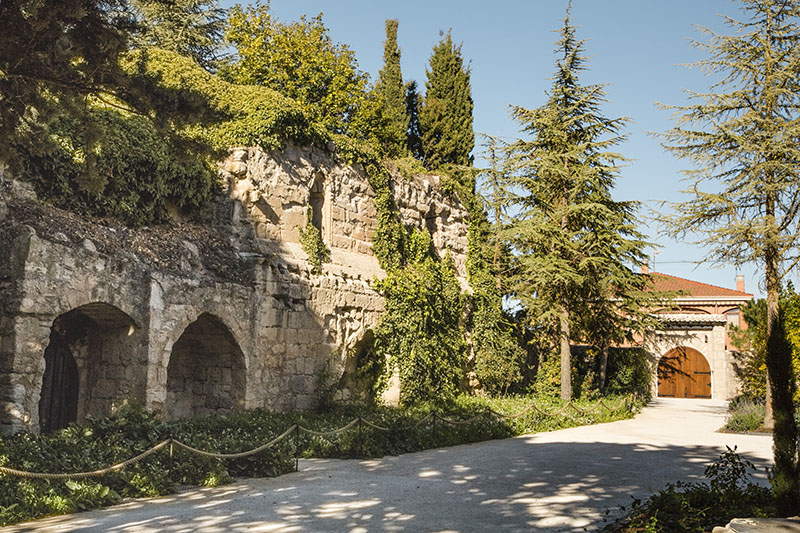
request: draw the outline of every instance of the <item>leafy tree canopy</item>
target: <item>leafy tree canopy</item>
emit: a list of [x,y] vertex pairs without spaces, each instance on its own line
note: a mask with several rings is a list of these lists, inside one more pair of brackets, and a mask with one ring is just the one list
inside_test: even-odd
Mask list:
[[266,86],[297,101],[313,120],[335,133],[355,133],[350,126],[366,96],[368,77],[358,69],[354,53],[346,45],[333,42],[320,14],[308,20],[304,15],[298,22],[282,23],[271,16],[268,2],[243,8],[240,4],[231,9],[226,38],[236,45],[238,59],[222,73],[235,83]]
[[84,108],[85,97],[92,95],[100,97],[112,93],[126,82],[117,62],[118,55],[127,49],[129,35],[134,26],[134,21],[124,0],[87,0],[43,2],[35,0],[4,0],[0,5],[0,158],[8,159],[11,140],[23,135],[34,138],[30,145],[36,144],[50,120],[60,116],[79,116]]

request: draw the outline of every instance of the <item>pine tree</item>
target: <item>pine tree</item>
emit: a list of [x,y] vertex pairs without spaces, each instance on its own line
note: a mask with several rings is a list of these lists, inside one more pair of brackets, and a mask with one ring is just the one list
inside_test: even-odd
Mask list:
[[800,512],[800,465],[792,395],[794,382],[790,357],[779,318],[781,314],[779,299],[782,278],[794,265],[800,234],[800,164],[800,45],[800,2],[787,0],[741,0],[749,20],[741,21],[726,17],[725,21],[735,32],[731,35],[720,35],[706,28],[701,29],[709,38],[708,43],[693,43],[709,53],[697,66],[722,77],[708,93],[689,93],[699,103],[670,107],[677,112],[677,126],[665,135],[665,146],[678,156],[687,159],[694,167],[687,172],[690,199],[674,205],[677,213],[667,221],[673,235],[683,238],[689,232],[699,235],[709,251],[706,258],[712,262],[741,264],[751,262],[763,265],[767,296],[767,352],[768,394],[774,417],[774,446],[775,466],[771,480],[779,513],[786,516]]
[[618,320],[622,305],[636,303],[632,295],[644,289],[645,278],[636,275],[629,267],[644,258],[645,243],[635,228],[635,202],[615,202],[610,195],[622,157],[608,150],[624,139],[619,132],[626,122],[625,118],[608,119],[600,114],[599,107],[605,100],[602,85],[580,86],[577,75],[584,69],[583,41],[576,41],[574,27],[570,25],[568,9],[558,46],[559,56],[547,104],[533,111],[514,105],[511,112],[531,140],[520,140],[512,145],[510,157],[517,167],[512,183],[515,194],[511,201],[519,214],[504,233],[517,254],[518,266],[513,278],[514,292],[528,310],[528,319],[535,323],[550,322],[556,334],[555,344],[559,346],[562,399],[571,399],[571,327],[580,313],[601,313],[612,329],[631,325]]
[[461,54],[461,45],[455,46],[449,33],[434,47],[430,62],[430,68],[426,70],[426,93],[419,115],[423,160],[427,168],[435,170],[449,164],[465,166],[472,164],[472,158],[470,154],[474,147],[473,116],[473,102],[471,96],[469,68],[464,66]]
[[400,60],[401,56],[397,41],[398,20],[386,20],[386,40],[384,44],[384,64],[378,75],[378,81],[375,88],[375,92],[379,99],[383,114],[387,122],[383,142],[387,155],[393,158],[405,153],[406,149],[409,118],[405,101],[405,94],[401,71]]
[[150,46],[166,49],[191,58],[207,70],[215,71],[224,55],[221,50],[227,16],[227,11],[219,6],[217,0],[131,0],[131,4],[138,19],[139,29],[134,35],[133,40],[134,44],[139,47]]
[[474,355],[476,376],[483,391],[492,394],[506,394],[510,387],[521,382],[526,353],[521,347],[517,339],[516,323],[510,319],[503,305],[503,297],[506,292],[505,275],[508,268],[510,254],[508,248],[500,239],[501,228],[507,223],[508,174],[507,161],[503,156],[503,144],[500,139],[484,135],[486,141],[483,145],[488,166],[478,176],[483,186],[472,195],[466,195],[469,214],[469,227],[467,272],[472,289],[470,325],[471,332],[470,339]]

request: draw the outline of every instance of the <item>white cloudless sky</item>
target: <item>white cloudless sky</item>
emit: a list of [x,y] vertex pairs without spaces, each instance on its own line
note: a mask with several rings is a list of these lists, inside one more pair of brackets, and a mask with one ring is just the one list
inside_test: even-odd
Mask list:
[[[688,242],[678,242],[659,234],[659,226],[647,216],[651,210],[661,210],[661,202],[688,199],[680,191],[688,186],[680,174],[689,165],[666,152],[651,132],[664,132],[672,126],[670,112],[656,107],[655,102],[674,105],[688,102],[684,90],[706,91],[712,81],[698,69],[684,66],[705,57],[703,51],[690,46],[691,39],[706,40],[695,26],[705,26],[722,33],[732,33],[719,15],[742,19],[741,3],[729,0],[573,0],[571,21],[577,28],[577,38],[586,40],[587,70],[582,73],[581,83],[605,83],[608,101],[601,110],[608,117],[629,117],[628,139],[616,149],[631,161],[623,168],[614,191],[615,199],[641,201],[642,231],[659,247],[648,250],[657,271],[734,289],[736,270],[733,265],[694,264],[705,256],[705,250]],[[415,80],[424,91],[425,73],[433,46],[440,40],[440,33],[450,30],[455,43],[462,43],[462,56],[470,65],[475,131],[502,137],[519,137],[519,126],[509,117],[509,105],[535,108],[545,104],[556,60],[554,49],[566,10],[567,0],[411,0],[390,2],[381,0],[271,0],[272,15],[285,22],[321,13],[334,41],[346,44],[355,52],[359,66],[374,81],[383,63],[384,21],[390,18],[399,20],[398,36],[404,80]],[[747,291],[763,297],[762,273],[759,265],[745,265],[737,272],[745,275]],[[476,147],[476,164],[480,165],[480,147]],[[227,8],[235,3],[228,0],[220,3]]]

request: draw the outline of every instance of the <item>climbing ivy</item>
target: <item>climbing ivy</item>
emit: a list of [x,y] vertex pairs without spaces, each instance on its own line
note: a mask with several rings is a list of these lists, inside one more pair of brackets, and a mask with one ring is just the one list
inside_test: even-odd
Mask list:
[[[211,199],[217,187],[216,161],[232,146],[259,146],[266,150],[278,148],[289,141],[299,144],[324,146],[330,138],[323,128],[313,123],[295,102],[268,88],[230,84],[207,72],[190,59],[165,50],[147,49],[126,53],[120,60],[121,69],[132,79],[122,102],[113,95],[87,97],[83,116],[63,114],[36,129],[20,130],[11,147],[13,172],[21,178],[33,182],[40,196],[70,209],[97,216],[116,218],[132,226],[166,222],[171,208],[195,211]],[[135,110],[125,102],[134,103]]]
[[311,264],[313,272],[318,274],[322,272],[322,264],[330,261],[330,251],[324,243],[320,230],[312,223],[312,208],[306,210],[306,225],[300,229],[300,242],[303,249],[307,254],[309,263]]
[[387,277],[374,283],[374,287],[384,298],[385,311],[374,331],[370,367],[374,373],[374,361],[383,362],[383,373],[375,377],[379,389],[388,383],[388,375],[395,371],[399,373],[401,388],[401,403],[408,404],[426,400],[441,401],[451,398],[461,389],[466,363],[467,346],[462,318],[466,303],[451,258],[439,258],[433,248],[431,236],[427,229],[407,228],[401,223],[391,188],[392,174],[376,153],[364,145],[344,138],[336,138],[338,154],[347,162],[364,169],[375,195],[374,200],[377,216],[377,226],[373,236],[373,250]]
[[375,331],[375,352],[387,355],[390,369],[398,371],[401,385],[401,403],[408,404],[427,400],[440,401],[452,399],[460,389],[465,362],[466,346],[461,319],[464,302],[454,266],[449,256],[439,260],[433,252],[431,237],[428,231],[414,228],[408,234],[407,264],[402,268],[391,271],[385,279],[376,282],[375,287],[385,298],[385,312]]

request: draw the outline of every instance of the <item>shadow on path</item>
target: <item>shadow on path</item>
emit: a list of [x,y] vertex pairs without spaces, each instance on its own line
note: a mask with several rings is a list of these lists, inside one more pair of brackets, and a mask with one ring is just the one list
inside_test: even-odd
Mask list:
[[[487,442],[373,460],[351,461],[329,460],[301,460],[301,471],[277,478],[246,480],[221,488],[196,490],[165,498],[139,500],[101,511],[46,520],[19,526],[8,531],[259,531],[531,531],[569,531],[600,528],[609,508],[611,517],[618,515],[619,505],[629,505],[634,497],[645,497],[673,480],[702,480],[704,466],[725,450],[717,445],[689,446],[599,442],[554,442],[555,433]],[[744,455],[761,467],[760,481],[765,482],[763,467],[768,465],[762,455]]]

